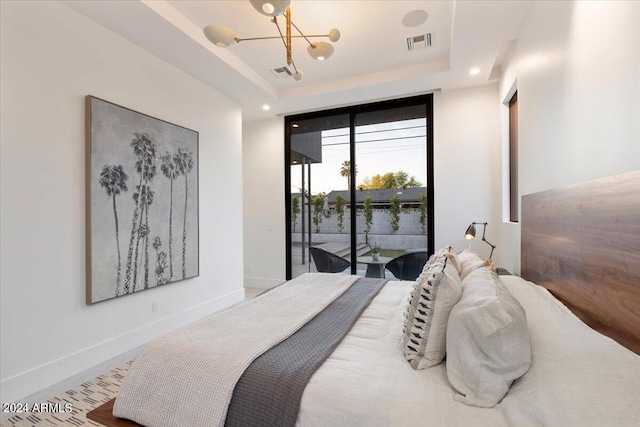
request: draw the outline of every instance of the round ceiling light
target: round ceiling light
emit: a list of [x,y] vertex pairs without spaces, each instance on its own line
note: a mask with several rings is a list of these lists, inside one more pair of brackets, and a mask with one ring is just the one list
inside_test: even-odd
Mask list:
[[406,27],[416,27],[426,22],[428,18],[428,13],[423,10],[413,10],[405,15],[402,20],[403,25]]
[[469,71],[470,76],[471,75],[476,75],[480,73],[480,69],[477,67],[475,67],[473,68]]
[[263,110],[266,111],[270,110],[271,107],[267,104],[264,104],[262,107]]
[[281,14],[286,11],[290,4],[290,0],[250,0],[251,5],[260,13],[267,16],[276,16]]
[[321,61],[329,58],[333,54],[334,50],[333,46],[329,43],[323,42],[314,42],[306,48],[310,56],[315,59]]
[[232,45],[237,42],[237,36],[235,32],[230,28],[219,25],[210,25],[205,27],[203,31],[208,40],[214,44],[219,47],[227,47]]

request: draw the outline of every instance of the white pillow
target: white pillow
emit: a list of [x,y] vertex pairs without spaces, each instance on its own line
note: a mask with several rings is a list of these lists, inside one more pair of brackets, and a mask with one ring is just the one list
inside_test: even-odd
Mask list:
[[442,254],[434,259],[428,270],[423,272],[416,282],[410,297],[410,301],[405,314],[403,348],[406,360],[410,362],[413,369],[422,369],[440,364],[446,353],[446,333],[449,314],[452,308],[459,300],[461,293],[461,282],[457,270],[448,256]]
[[463,289],[461,299],[451,312],[447,332],[447,373],[449,381],[458,393],[453,399],[472,406],[492,407],[499,403],[507,392],[513,381],[525,374],[531,365],[531,347],[525,312],[516,299],[510,294],[497,275],[489,266],[478,269],[469,274],[462,283]]
[[457,255],[460,267],[459,271],[461,280],[465,279],[469,273],[479,268],[487,266],[492,266],[492,262],[490,260],[481,258],[477,253],[470,248],[469,248]]

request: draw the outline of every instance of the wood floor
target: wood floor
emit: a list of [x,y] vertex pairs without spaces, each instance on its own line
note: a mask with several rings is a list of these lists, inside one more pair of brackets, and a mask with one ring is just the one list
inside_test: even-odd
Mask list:
[[[46,389],[20,400],[30,405],[48,402],[54,404],[58,403],[61,408],[67,403],[71,403],[74,411],[59,413],[46,412],[38,413],[3,413],[0,427],[80,426],[97,426],[100,425],[86,418],[86,414],[92,410],[115,397],[120,388],[120,383],[129,366],[126,362],[131,360],[140,349],[137,349],[133,352],[128,352],[124,355],[120,356]],[[245,288],[245,300],[251,299],[267,290],[261,288]]]

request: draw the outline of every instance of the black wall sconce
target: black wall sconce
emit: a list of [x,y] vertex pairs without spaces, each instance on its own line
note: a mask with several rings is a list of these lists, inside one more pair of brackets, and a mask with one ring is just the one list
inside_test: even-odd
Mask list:
[[484,227],[481,241],[482,240],[491,246],[491,251],[489,259],[491,259],[494,250],[496,246],[487,241],[485,237],[486,229],[488,222],[481,223],[477,222],[472,222],[467,229],[464,235],[465,238],[470,240],[475,238],[476,232],[476,225],[483,225]]

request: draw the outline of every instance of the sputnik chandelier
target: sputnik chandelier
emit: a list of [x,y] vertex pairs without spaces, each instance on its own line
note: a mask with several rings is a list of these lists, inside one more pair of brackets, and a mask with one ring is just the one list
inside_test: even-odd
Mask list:
[[[292,38],[304,38],[308,43],[307,51],[312,58],[321,61],[327,59],[332,55],[334,48],[331,44],[323,41],[317,42],[311,42],[308,38],[328,37],[331,42],[337,42],[340,37],[340,33],[338,29],[331,29],[327,35],[306,35],[295,25],[291,19],[290,0],[249,0],[252,6],[261,14],[272,17],[271,22],[275,24],[279,32],[279,36],[245,38],[239,38],[236,33],[232,29],[219,25],[210,25],[204,28],[204,34],[213,44],[219,47],[228,47],[234,44],[243,41],[274,39],[281,39],[285,46],[287,58],[287,65],[293,66],[294,70],[293,78],[298,81],[302,79],[304,73],[297,68],[292,58]],[[282,32],[278,19],[278,15],[284,15],[285,19],[285,33]],[[292,35],[292,26],[301,35]]]

